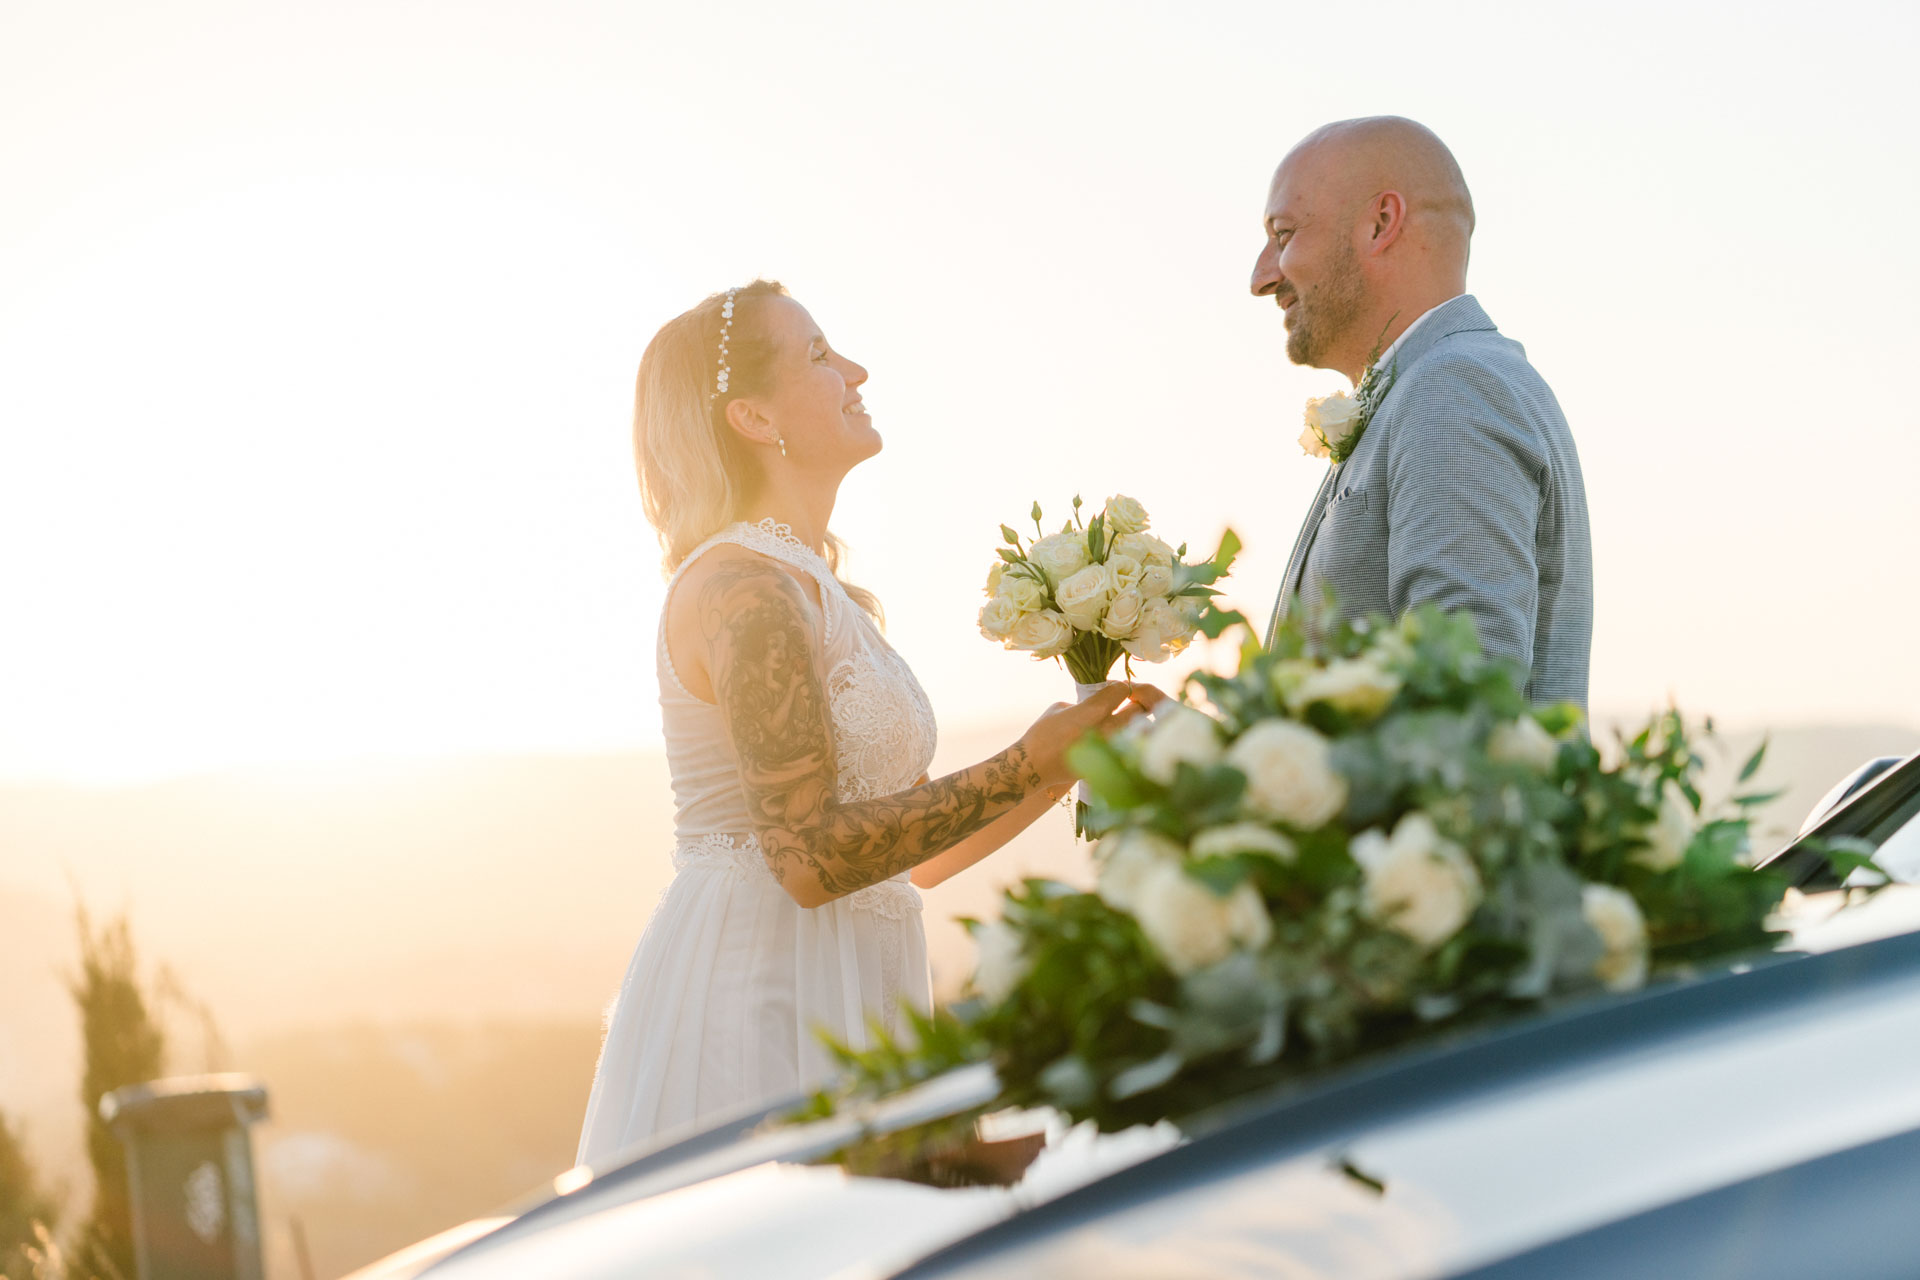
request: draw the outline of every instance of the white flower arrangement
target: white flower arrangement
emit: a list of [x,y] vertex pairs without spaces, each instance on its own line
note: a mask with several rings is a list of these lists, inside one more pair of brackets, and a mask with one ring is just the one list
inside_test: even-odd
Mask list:
[[1028,543],[1011,526],[1001,526],[1003,542],[986,584],[987,599],[977,619],[984,637],[1040,659],[1061,658],[1080,685],[1100,683],[1122,657],[1159,663],[1183,651],[1201,629],[1211,626],[1212,635],[1237,615],[1221,614],[1215,623],[1210,603],[1239,546],[1229,531],[1212,560],[1184,564],[1185,546],[1173,547],[1150,533],[1150,514],[1136,498],[1114,494],[1097,515],[1082,523],[1082,499],[1073,499],[1074,516],[1059,532],[1044,533],[1040,504],[1032,507],[1035,537]]

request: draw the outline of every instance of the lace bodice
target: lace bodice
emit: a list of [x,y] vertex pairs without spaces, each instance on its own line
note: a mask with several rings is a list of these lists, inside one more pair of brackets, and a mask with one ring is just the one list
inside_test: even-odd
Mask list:
[[[843,802],[858,802],[909,788],[929,769],[938,734],[931,703],[908,666],[884,639],[874,621],[853,602],[821,556],[794,537],[787,526],[765,521],[731,526],[692,551],[669,584],[668,597],[687,567],[713,546],[731,542],[810,574],[819,587],[822,616],[823,667],[836,750],[837,794]],[[667,650],[664,606],[657,654],[664,728],[676,802],[676,836],[681,849],[712,847],[711,836],[748,837],[752,836],[735,755],[719,707],[690,693],[681,682]],[[889,885],[878,885],[850,896],[858,905],[865,894],[875,906]]]

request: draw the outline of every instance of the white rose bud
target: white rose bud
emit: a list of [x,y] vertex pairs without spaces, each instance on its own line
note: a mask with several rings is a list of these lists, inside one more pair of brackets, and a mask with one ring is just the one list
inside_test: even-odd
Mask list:
[[1695,815],[1685,797],[1670,779],[1662,783],[1657,818],[1644,833],[1648,846],[1631,855],[1632,861],[1655,872],[1665,872],[1679,865],[1694,834]]
[[1134,635],[1139,625],[1143,601],[1138,590],[1126,589],[1118,592],[1109,604],[1100,626],[1101,633],[1116,640],[1126,640]]
[[1040,568],[1051,584],[1057,585],[1089,564],[1090,558],[1084,534],[1076,532],[1061,532],[1039,539],[1028,550],[1028,561]]
[[1243,882],[1223,897],[1189,876],[1178,862],[1161,864],[1149,874],[1141,886],[1138,902],[1133,912],[1147,938],[1175,973],[1184,975],[1226,959],[1237,946],[1258,950],[1270,940],[1273,926],[1260,896],[1250,883]]
[[1148,528],[1149,518],[1145,508],[1135,499],[1122,495],[1115,495],[1108,499],[1105,509],[1105,526],[1110,532],[1121,535],[1138,533]]
[[1128,555],[1145,565],[1159,565],[1170,568],[1174,557],[1174,548],[1151,534],[1137,532],[1124,534],[1112,541],[1112,553]]
[[1114,553],[1106,560],[1106,566],[1115,580],[1116,588],[1122,590],[1136,587],[1140,584],[1145,567],[1138,559],[1123,553]]
[[1308,400],[1305,409],[1306,430],[1301,437],[1301,443],[1312,456],[1329,456],[1332,448],[1340,445],[1352,431],[1359,419],[1360,407],[1356,399],[1344,392]]
[[1595,969],[1595,974],[1610,991],[1633,991],[1644,984],[1648,967],[1648,941],[1645,920],[1637,904],[1630,894],[1616,887],[1589,883],[1582,889],[1582,914],[1586,922],[1599,936],[1605,950]]
[[994,1004],[1004,1001],[1026,976],[1032,963],[1023,953],[1023,938],[1017,930],[1003,923],[993,922],[976,927],[972,934],[977,950],[977,962],[972,984],[981,995]]
[[1498,725],[1490,735],[1487,747],[1489,757],[1496,762],[1520,766],[1541,773],[1551,772],[1556,765],[1560,744],[1530,715],[1523,715],[1515,721]]
[[1309,727],[1286,720],[1266,720],[1251,727],[1229,750],[1225,760],[1247,776],[1246,804],[1254,813],[1305,830],[1318,828],[1336,816],[1347,802],[1347,781],[1332,767],[1329,741]]
[[1031,576],[1015,572],[1004,577],[999,585],[997,595],[1007,600],[1023,613],[1038,611],[1046,606],[1045,587]]
[[1040,658],[1054,657],[1064,652],[1072,643],[1074,636],[1073,628],[1061,614],[1052,610],[1044,610],[1022,616],[1009,634],[1010,647],[1030,652]]
[[1250,822],[1239,822],[1204,829],[1192,838],[1191,853],[1195,858],[1231,855],[1244,852],[1266,853],[1283,862],[1291,862],[1297,851],[1292,841],[1282,834],[1262,824]]
[[1178,865],[1185,854],[1181,846],[1164,836],[1137,829],[1125,829],[1103,836],[1093,850],[1096,871],[1096,893],[1107,905],[1117,910],[1132,912],[1141,898],[1142,888],[1153,872],[1165,864]]
[[1061,614],[1079,630],[1096,630],[1115,591],[1113,576],[1104,564],[1091,564],[1061,581],[1055,591],[1056,604]]
[[1139,763],[1142,774],[1164,785],[1172,784],[1178,763],[1186,763],[1202,770],[1220,762],[1226,750],[1215,721],[1204,713],[1181,704],[1167,703],[1155,715],[1153,725],[1142,742]]
[[1287,705],[1296,709],[1323,701],[1349,714],[1368,719],[1376,717],[1386,709],[1402,686],[1401,678],[1366,657],[1335,661],[1326,668],[1313,670],[1292,689]]
[[1471,861],[1458,846],[1441,838],[1430,816],[1414,810],[1401,819],[1390,838],[1373,829],[1359,834],[1350,843],[1350,854],[1364,872],[1363,908],[1371,918],[1409,937],[1426,950],[1433,950],[1462,929],[1481,899],[1481,881]]
[[986,638],[997,641],[1005,641],[1026,614],[1004,596],[996,596],[988,601],[979,613],[979,628]]

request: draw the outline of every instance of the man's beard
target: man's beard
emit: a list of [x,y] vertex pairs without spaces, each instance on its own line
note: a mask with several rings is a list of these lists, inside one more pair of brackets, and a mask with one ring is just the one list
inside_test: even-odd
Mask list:
[[1297,317],[1287,336],[1287,353],[1292,363],[1314,367],[1328,367],[1324,362],[1331,351],[1349,335],[1363,312],[1366,299],[1365,281],[1351,245],[1343,245],[1340,256],[1330,263],[1327,277],[1294,304],[1292,315]]

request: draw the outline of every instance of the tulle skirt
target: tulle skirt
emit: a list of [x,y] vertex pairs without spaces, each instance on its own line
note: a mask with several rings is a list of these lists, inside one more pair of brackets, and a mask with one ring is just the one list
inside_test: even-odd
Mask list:
[[674,853],[676,873],[641,938],[609,1015],[576,1160],[581,1164],[603,1164],[638,1153],[665,1136],[720,1114],[825,1083],[833,1068],[817,1032],[861,1048],[869,1043],[869,1018],[898,1031],[902,999],[927,1009],[930,984],[920,898],[903,876],[815,908],[801,908],[774,882],[752,837],[708,836],[679,844]]

